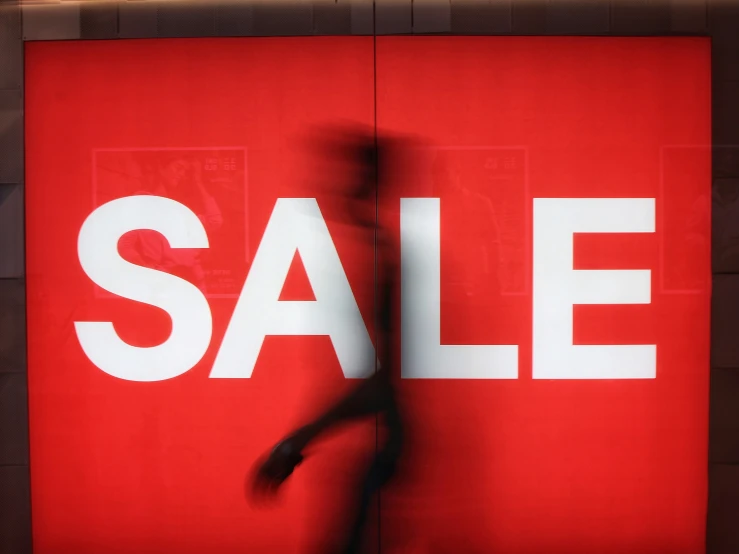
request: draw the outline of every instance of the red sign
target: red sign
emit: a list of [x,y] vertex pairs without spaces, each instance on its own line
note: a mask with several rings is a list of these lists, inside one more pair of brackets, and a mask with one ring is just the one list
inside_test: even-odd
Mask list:
[[373,420],[332,438],[292,477],[277,508],[257,511],[244,500],[243,481],[252,463],[281,436],[362,377],[374,358],[371,292],[374,251],[358,245],[326,187],[336,170],[311,157],[304,138],[315,127],[342,119],[423,138],[400,188],[379,191],[380,216],[399,238],[399,386],[410,421],[411,445],[398,482],[382,494],[378,535],[383,552],[615,553],[703,552],[706,481],[710,267],[710,50],[704,39],[380,37],[360,37],[37,43],[26,46],[27,231],[29,371],[34,547],[39,552],[309,552],[334,531],[353,472],[375,441]]

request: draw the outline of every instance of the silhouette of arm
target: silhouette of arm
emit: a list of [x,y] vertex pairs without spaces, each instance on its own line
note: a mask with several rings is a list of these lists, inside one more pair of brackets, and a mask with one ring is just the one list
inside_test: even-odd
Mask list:
[[392,395],[385,369],[379,369],[372,376],[364,380],[355,388],[332,405],[322,414],[310,423],[294,432],[288,439],[296,450],[301,451],[317,438],[343,424],[384,411],[390,406]]

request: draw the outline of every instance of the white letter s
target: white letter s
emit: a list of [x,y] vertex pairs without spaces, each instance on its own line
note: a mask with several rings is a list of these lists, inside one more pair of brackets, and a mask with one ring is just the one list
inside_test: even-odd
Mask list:
[[83,351],[98,368],[112,376],[130,381],[157,381],[169,379],[183,374],[199,362],[209,346],[212,333],[212,317],[208,302],[198,288],[181,278],[156,270],[135,265],[123,259],[118,252],[118,241],[127,232],[145,229],[157,231],[165,237],[172,248],[208,248],[209,244],[206,232],[201,222],[189,208],[173,200],[156,196],[130,196],[111,201],[97,208],[82,225],[78,239],[78,255],[82,268],[91,280],[103,289],[122,297],[158,307],[166,311],[172,319],[172,331],[170,337],[158,346],[141,348],[129,345],[120,339],[111,322],[75,322],[75,329]]

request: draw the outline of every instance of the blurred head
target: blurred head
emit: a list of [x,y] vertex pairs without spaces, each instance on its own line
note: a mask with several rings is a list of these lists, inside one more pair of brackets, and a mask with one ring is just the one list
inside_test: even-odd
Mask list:
[[394,195],[389,193],[389,188],[412,182],[418,172],[418,164],[413,153],[418,150],[419,140],[406,136],[400,136],[384,131],[377,131],[374,127],[344,122],[336,124],[330,124],[312,129],[307,142],[310,164],[309,174],[320,194],[328,201],[332,199],[343,205],[343,209],[350,218],[376,224],[378,207]]
[[336,124],[324,126],[315,130],[310,138],[310,146],[316,166],[315,170],[327,192],[339,196],[360,199],[374,196],[376,180],[376,137],[373,129],[356,124]]
[[354,179],[347,182],[347,196],[361,200],[375,198],[378,182],[379,141],[375,136],[367,135],[357,135],[352,142],[347,143],[346,159],[354,168]]

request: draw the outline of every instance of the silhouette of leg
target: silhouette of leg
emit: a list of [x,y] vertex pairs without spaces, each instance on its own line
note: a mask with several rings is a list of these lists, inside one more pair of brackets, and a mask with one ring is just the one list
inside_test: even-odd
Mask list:
[[395,458],[383,453],[376,455],[365,478],[363,479],[357,500],[357,505],[353,522],[349,530],[349,535],[340,554],[359,554],[362,546],[369,509],[373,499],[384,484],[388,482],[394,473],[395,465]]

